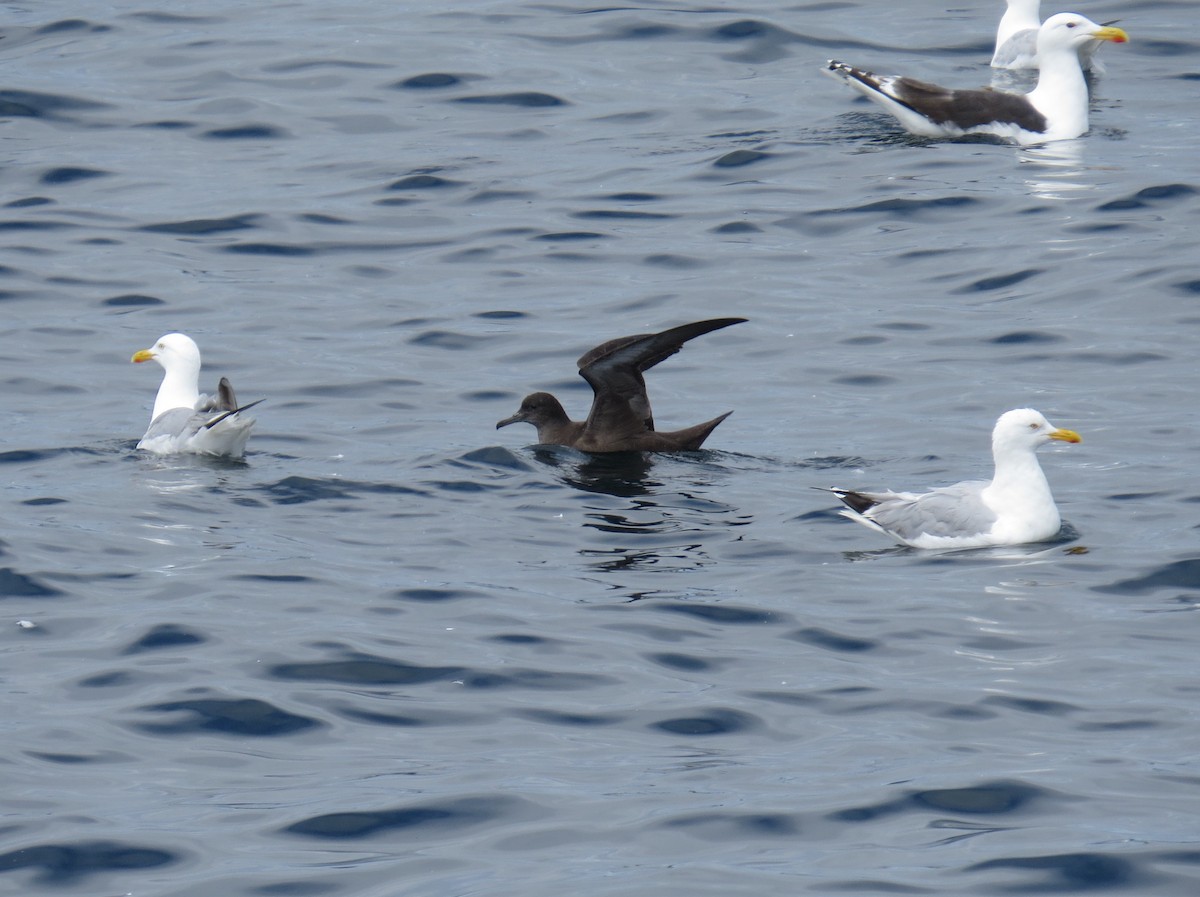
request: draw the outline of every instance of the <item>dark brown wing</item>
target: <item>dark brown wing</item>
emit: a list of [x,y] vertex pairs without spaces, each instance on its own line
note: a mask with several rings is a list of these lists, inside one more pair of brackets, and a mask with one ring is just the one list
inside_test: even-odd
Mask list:
[[587,430],[595,434],[606,434],[610,431],[627,434],[654,430],[654,423],[642,373],[679,351],[684,343],[703,334],[746,321],[741,318],[720,318],[686,324],[654,334],[618,338],[606,342],[584,354],[579,360],[580,375],[592,386],[595,398],[586,423]]
[[893,98],[938,124],[952,124],[965,130],[973,127],[995,123],[1011,123],[1033,132],[1044,132],[1047,124],[1045,118],[1024,96],[990,89],[968,90],[955,90],[907,77],[895,78],[888,92]]
[[231,411],[238,409],[236,396],[228,378],[222,377],[219,382],[216,393],[212,395],[201,394],[194,409],[200,412]]
[[227,378],[223,377],[219,381],[216,399],[216,410],[231,411],[238,408],[236,396],[230,382]]
[[210,428],[236,413],[252,408],[264,400],[260,399],[243,406],[239,407],[234,390],[230,382],[226,377],[222,377],[219,382],[217,393],[202,410],[224,412],[203,423],[206,429]]

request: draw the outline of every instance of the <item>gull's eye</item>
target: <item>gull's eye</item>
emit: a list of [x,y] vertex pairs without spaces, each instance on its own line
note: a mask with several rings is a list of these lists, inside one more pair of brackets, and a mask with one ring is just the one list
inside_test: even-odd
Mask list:
[[1066,27],[1070,28],[1074,28],[1077,27],[1078,22],[1072,21],[1066,23]]

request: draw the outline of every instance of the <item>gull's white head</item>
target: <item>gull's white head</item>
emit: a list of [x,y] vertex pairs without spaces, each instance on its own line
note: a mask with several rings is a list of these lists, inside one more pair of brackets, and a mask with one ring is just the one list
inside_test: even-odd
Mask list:
[[156,397],[152,420],[167,410],[183,407],[194,408],[199,400],[198,384],[201,365],[201,356],[196,343],[189,337],[181,333],[169,333],[159,338],[151,348],[141,350],[133,354],[131,361],[137,363],[153,360],[164,369],[163,379]]
[[1108,41],[1119,43],[1128,41],[1128,35],[1120,28],[1109,26],[1101,26],[1078,14],[1072,13],[1060,13],[1052,16],[1042,23],[1037,36],[1037,50],[1040,57],[1047,53],[1068,50],[1076,51],[1079,47],[1090,41]]
[[1040,413],[1034,409],[1024,408],[1007,411],[999,418],[993,431],[993,445],[994,449],[1017,448],[1027,448],[1031,450],[1050,441],[1060,441],[1070,443],[1078,443],[1083,440],[1075,431],[1056,428]]
[[132,355],[131,362],[138,363],[153,360],[160,364],[164,369],[169,370],[194,366],[198,372],[201,360],[197,344],[189,337],[181,333],[169,333],[159,338],[152,348],[140,350]]

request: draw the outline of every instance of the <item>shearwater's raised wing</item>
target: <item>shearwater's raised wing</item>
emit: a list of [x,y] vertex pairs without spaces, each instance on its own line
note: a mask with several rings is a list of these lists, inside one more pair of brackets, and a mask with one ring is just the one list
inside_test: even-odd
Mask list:
[[568,445],[589,452],[689,450],[699,448],[708,435],[728,414],[683,430],[663,432],[656,429],[642,373],[679,351],[687,341],[709,332],[743,322],[744,318],[721,318],[687,324],[654,334],[642,334],[612,339],[588,351],[578,361],[579,373],[593,388],[593,403],[586,421],[572,421],[556,398],[547,393],[536,393],[526,397],[516,414],[497,423],[498,428],[517,422],[529,422],[537,428],[540,443]]
[[593,433],[610,432],[620,429],[632,429],[636,425],[638,430],[655,431],[653,415],[642,373],[682,350],[685,342],[715,330],[743,322],[743,318],[723,318],[690,323],[653,334],[638,335],[611,340],[585,353],[578,361],[579,373],[593,389],[594,399],[585,427]]

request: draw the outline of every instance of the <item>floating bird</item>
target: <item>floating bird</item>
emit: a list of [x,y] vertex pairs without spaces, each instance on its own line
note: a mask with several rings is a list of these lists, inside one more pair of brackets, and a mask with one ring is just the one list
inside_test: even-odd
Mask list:
[[840,514],[915,548],[971,548],[1045,541],[1059,533],[1061,518],[1034,450],[1052,440],[1078,444],[1082,439],[1074,431],[1056,428],[1034,409],[1015,409],[1000,416],[993,430],[992,444],[995,472],[991,481],[966,481],[924,493],[862,492],[836,488],[830,490],[848,507]]
[[1041,70],[1036,87],[1024,96],[989,89],[954,90],[903,76],[879,76],[834,60],[829,61],[824,71],[850,85],[893,115],[910,133],[928,137],[960,137],[970,135],[991,135],[1027,145],[1078,137],[1088,130],[1088,92],[1078,58],[1078,49],[1091,41],[1125,42],[1129,38],[1121,28],[1098,25],[1075,13],[1060,13],[1046,20],[1038,29],[1036,46]]
[[[994,68],[1013,69],[1038,69],[1037,36],[1041,23],[1040,14],[1040,0],[1006,0],[1007,8],[998,25],[994,54],[990,64]],[[1083,71],[1104,72],[1104,65],[1093,56],[1104,41],[1092,40],[1078,47],[1077,54]]]
[[587,421],[572,421],[556,398],[548,393],[538,392],[525,397],[517,413],[496,423],[497,429],[518,422],[526,422],[536,427],[538,443],[563,445],[589,452],[698,450],[709,435],[732,411],[688,428],[669,432],[656,430],[642,373],[679,351],[685,342],[706,333],[746,321],[742,318],[721,318],[682,325],[659,333],[628,336],[607,341],[584,354],[578,361],[579,373],[593,389],[594,397]]
[[136,447],[157,454],[191,453],[238,458],[242,457],[255,419],[242,413],[263,400],[239,406],[229,380],[222,376],[215,396],[202,395],[197,391],[202,358],[196,343],[183,333],[170,333],[161,337],[152,348],[140,350],[130,360],[137,363],[153,360],[163,367],[164,375],[156,397],[150,425]]

